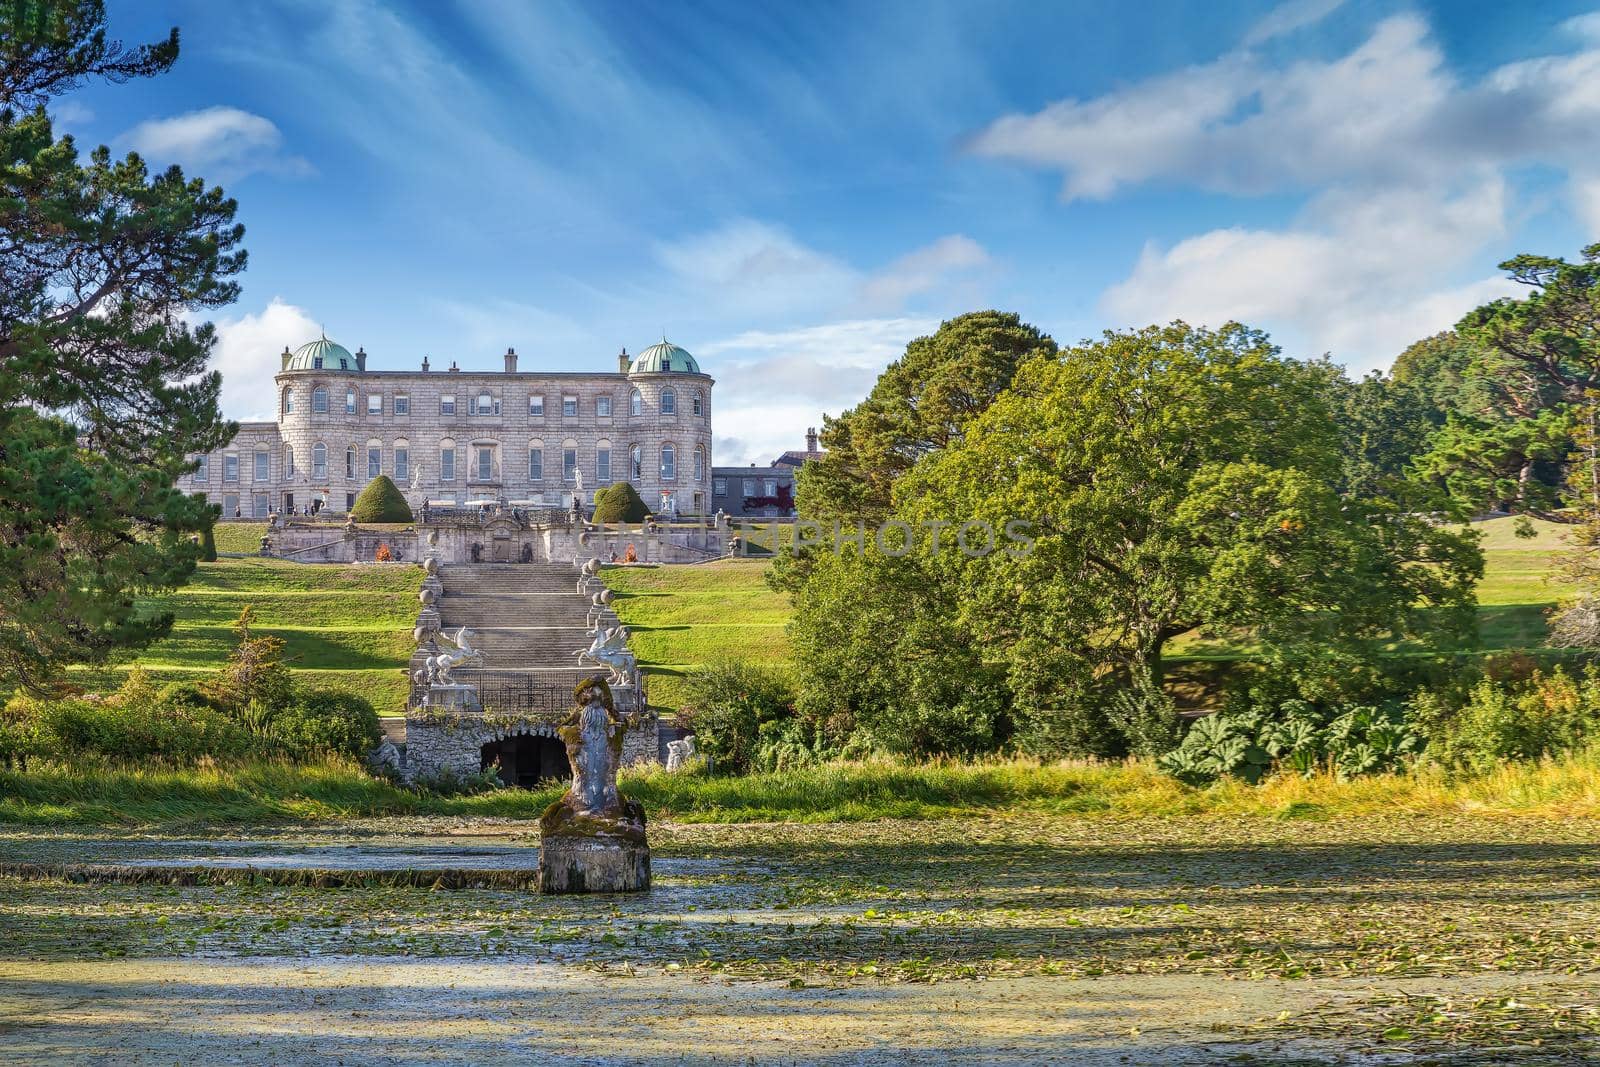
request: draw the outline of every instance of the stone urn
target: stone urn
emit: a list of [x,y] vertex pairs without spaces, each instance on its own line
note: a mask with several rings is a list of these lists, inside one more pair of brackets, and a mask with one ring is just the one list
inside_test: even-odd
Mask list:
[[568,791],[541,816],[540,887],[543,893],[565,894],[643,891],[650,887],[650,859],[643,806],[618,792],[616,781],[628,719],[616,712],[610,688],[601,676],[587,678],[575,688],[576,708],[556,731],[566,747],[573,778]]

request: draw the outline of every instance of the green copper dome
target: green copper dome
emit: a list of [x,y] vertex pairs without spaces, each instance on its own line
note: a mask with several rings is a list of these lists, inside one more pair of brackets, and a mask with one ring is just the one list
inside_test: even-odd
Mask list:
[[297,349],[284,363],[283,370],[310,370],[314,369],[355,372],[361,370],[357,357],[344,347],[322,336],[318,339],[304,345]]
[[652,345],[644,350],[635,357],[629,368],[629,373],[660,372],[674,372],[701,373],[695,358],[686,350],[663,339],[660,343]]

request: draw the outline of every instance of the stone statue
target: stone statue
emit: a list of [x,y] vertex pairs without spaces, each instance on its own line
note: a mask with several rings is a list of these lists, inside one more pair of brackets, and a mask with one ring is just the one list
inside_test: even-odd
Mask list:
[[667,755],[666,770],[670,772],[681,770],[690,758],[694,756],[696,751],[693,736],[692,735],[667,743]]
[[455,668],[468,663],[483,663],[483,653],[471,645],[471,631],[465,626],[458,628],[453,636],[446,631],[441,635],[458,647],[454,650],[446,649],[429,658],[423,670],[425,676],[421,681],[430,687],[455,684],[450,672]]
[[620,625],[608,630],[597,626],[586,634],[592,639],[590,647],[575,652],[579,666],[590,665],[607,669],[610,685],[631,685],[636,668],[636,658],[625,645],[629,635],[626,627]]
[[650,864],[643,806],[619,793],[616,780],[629,720],[616,712],[610,689],[604,680],[594,676],[581,682],[575,690],[576,708],[556,730],[566,749],[572,773],[571,787],[541,816],[540,891],[548,893],[624,892],[650,888]]

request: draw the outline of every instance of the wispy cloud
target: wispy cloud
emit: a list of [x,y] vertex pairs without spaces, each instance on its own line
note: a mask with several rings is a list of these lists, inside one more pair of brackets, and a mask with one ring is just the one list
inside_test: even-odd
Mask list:
[[1345,0],[1289,0],[1273,10],[1256,22],[1244,35],[1242,43],[1247,46],[1255,46],[1293,33],[1322,21],[1344,4]]
[[961,277],[970,277],[973,272],[994,265],[991,256],[978,242],[964,235],[948,235],[901,257],[865,281],[861,294],[863,305],[874,310],[897,311],[913,298],[936,290]]
[[232,181],[260,171],[300,177],[315,172],[307,160],[285,152],[283,134],[270,119],[233,107],[217,106],[170,117],[144,121],[118,137],[117,146],[135,151],[157,164],[177,163],[187,170],[215,181]]

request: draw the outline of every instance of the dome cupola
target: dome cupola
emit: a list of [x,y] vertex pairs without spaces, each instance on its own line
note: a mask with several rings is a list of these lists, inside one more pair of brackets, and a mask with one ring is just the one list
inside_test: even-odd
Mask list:
[[285,349],[282,370],[316,370],[358,372],[364,371],[363,361],[343,346],[330,340],[324,335],[318,339],[301,346],[291,354]]
[[695,358],[685,349],[669,342],[664,337],[662,342],[650,346],[638,354],[633,360],[629,368],[629,373],[651,373],[658,372],[701,373]]

